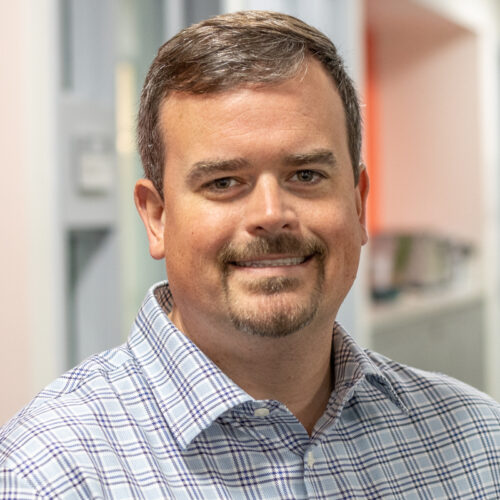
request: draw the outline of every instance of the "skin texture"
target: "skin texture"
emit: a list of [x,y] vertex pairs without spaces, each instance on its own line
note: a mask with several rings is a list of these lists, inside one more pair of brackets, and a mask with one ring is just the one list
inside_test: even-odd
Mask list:
[[361,247],[366,241],[365,214],[368,179],[364,169],[356,187],[348,149],[343,107],[333,82],[317,61],[308,59],[306,68],[297,77],[271,86],[243,86],[219,94],[197,95],[175,92],[162,104],[161,115],[166,152],[163,199],[148,180],[139,180],[135,190],[135,202],[148,233],[151,255],[157,259],[165,258],[168,276],[175,303],[170,320],[240,386],[257,399],[276,399],[286,404],[310,434],[325,408],[332,386],[330,365],[332,328],[336,314],[356,275]]

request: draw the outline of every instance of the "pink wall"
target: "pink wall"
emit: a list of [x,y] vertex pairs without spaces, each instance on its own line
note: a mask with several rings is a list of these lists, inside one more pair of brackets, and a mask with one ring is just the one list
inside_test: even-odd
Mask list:
[[411,3],[384,0],[385,11],[378,2],[372,14],[376,53],[374,63],[380,110],[378,136],[380,140],[378,160],[379,203],[377,209],[379,226],[384,229],[402,229],[431,230],[477,242],[481,240],[481,168],[479,112],[478,54],[476,38],[473,34]]
[[26,77],[23,54],[26,47],[22,2],[11,2],[2,4],[0,15],[0,46],[4,47],[0,53],[0,66],[2,70],[0,81],[0,168],[1,175],[0,190],[0,228],[1,232],[0,259],[0,302],[1,306],[0,323],[0,423],[4,422],[15,411],[32,397],[31,373],[32,362],[31,351],[30,318],[28,262],[31,254],[38,250],[30,245],[30,229],[28,221],[28,192],[26,188],[26,166],[27,160],[26,145],[23,139],[26,133],[26,101],[23,95],[24,84]]

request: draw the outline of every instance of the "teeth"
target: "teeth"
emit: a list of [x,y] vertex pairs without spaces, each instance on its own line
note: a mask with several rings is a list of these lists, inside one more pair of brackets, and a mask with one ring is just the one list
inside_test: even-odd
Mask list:
[[304,257],[299,257],[297,258],[288,258],[278,259],[262,260],[254,261],[238,262],[234,264],[241,267],[270,267],[289,266],[298,265],[304,262],[307,259]]

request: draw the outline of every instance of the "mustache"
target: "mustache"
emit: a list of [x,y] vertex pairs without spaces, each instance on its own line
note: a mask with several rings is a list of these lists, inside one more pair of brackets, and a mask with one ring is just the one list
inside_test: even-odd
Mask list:
[[285,254],[292,257],[313,256],[319,257],[321,261],[325,258],[327,251],[326,245],[322,241],[317,238],[300,238],[296,236],[288,234],[278,234],[280,235],[265,237],[258,237],[249,242],[244,246],[240,247],[230,243],[225,244],[219,252],[217,257],[219,264],[223,267],[227,267],[229,263],[245,260],[250,260],[266,256],[270,254]]

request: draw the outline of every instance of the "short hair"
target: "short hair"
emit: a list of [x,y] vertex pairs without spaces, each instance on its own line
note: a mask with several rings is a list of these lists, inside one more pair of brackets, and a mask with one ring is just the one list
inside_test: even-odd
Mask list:
[[356,186],[358,182],[361,150],[361,121],[359,100],[354,86],[334,45],[327,36],[297,18],[281,13],[262,11],[244,11],[217,16],[193,25],[183,30],[161,46],[147,74],[141,96],[137,130],[138,146],[146,178],[152,181],[159,194],[163,197],[163,180],[166,146],[163,140],[159,122],[161,105],[171,92],[177,91],[197,94],[221,92],[245,84],[273,84],[292,78],[298,74],[308,56],[317,59],[332,77],[342,101],[345,114],[348,145]]

